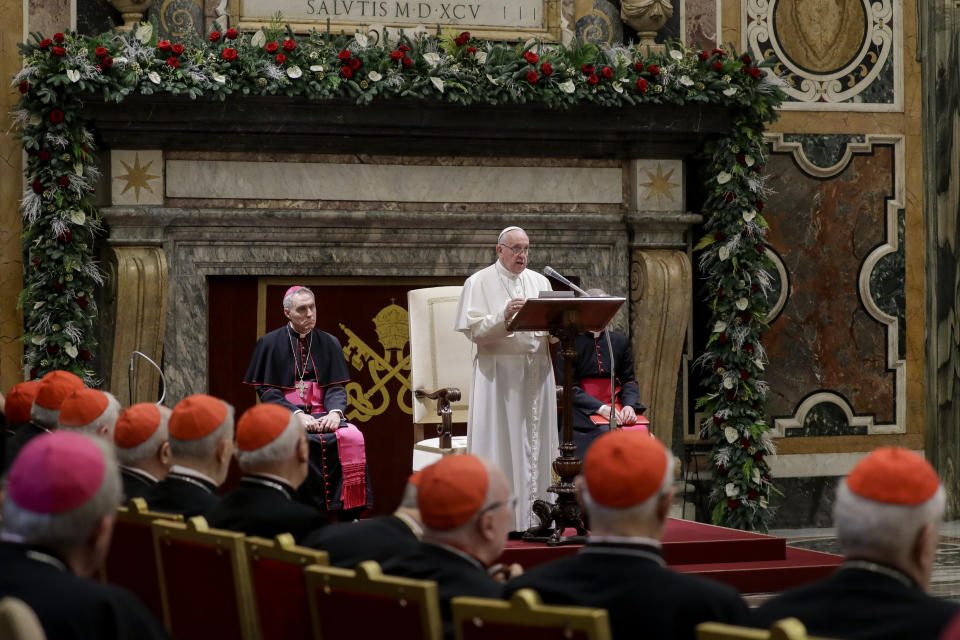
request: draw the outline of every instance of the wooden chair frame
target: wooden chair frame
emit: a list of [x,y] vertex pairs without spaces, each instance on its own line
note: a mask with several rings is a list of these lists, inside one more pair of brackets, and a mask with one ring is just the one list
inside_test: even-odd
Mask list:
[[587,607],[544,605],[536,592],[531,589],[520,589],[513,594],[509,602],[503,600],[462,596],[453,598],[451,604],[456,640],[463,640],[462,628],[465,623],[476,624],[485,622],[545,628],[550,627],[583,633],[590,640],[612,640],[607,610]]
[[323,639],[317,604],[315,600],[317,592],[328,592],[332,589],[340,589],[360,592],[371,595],[394,598],[402,601],[412,597],[419,605],[419,611],[422,622],[422,640],[441,640],[443,636],[437,586],[435,582],[385,575],[376,561],[363,561],[353,570],[334,567],[310,566],[305,569],[311,613],[314,629],[314,638]]
[[796,618],[785,618],[774,623],[769,630],[738,626],[715,622],[706,622],[698,624],[696,628],[696,640],[829,640],[829,639],[810,636],[806,634],[806,629],[802,622]]
[[[139,525],[149,529],[154,521],[163,520],[178,522],[182,522],[184,517],[180,514],[174,514],[150,511],[146,502],[143,498],[138,497],[130,500],[127,506],[121,506],[116,509],[116,521],[119,523]],[[105,561],[98,570],[98,576],[101,582],[109,584],[109,577],[106,570]]]
[[165,542],[172,540],[215,547],[219,553],[228,553],[233,575],[239,622],[243,640],[258,640],[259,634],[256,624],[249,570],[247,563],[243,534],[238,532],[210,529],[205,519],[201,516],[195,516],[185,522],[157,521],[152,524],[155,557],[157,561],[164,615],[164,625],[171,636],[176,636],[172,626],[165,568],[162,549]]
[[34,610],[22,600],[14,597],[0,598],[0,638],[7,640],[45,640],[46,636],[42,626]]
[[303,569],[312,565],[329,566],[329,557],[328,552],[296,545],[294,537],[288,533],[283,533],[278,535],[272,540],[260,537],[252,536],[245,538],[244,545],[246,550],[247,570],[250,577],[250,590],[252,601],[252,610],[255,626],[258,631],[258,635],[262,634],[259,611],[256,601],[257,596],[253,578],[253,564],[262,558],[294,566],[299,566]]

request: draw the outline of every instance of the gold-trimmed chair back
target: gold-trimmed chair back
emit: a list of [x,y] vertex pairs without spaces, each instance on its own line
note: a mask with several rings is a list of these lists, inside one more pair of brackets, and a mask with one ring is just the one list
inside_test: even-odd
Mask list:
[[159,573],[164,623],[170,635],[178,640],[209,640],[213,638],[258,640],[243,533],[210,529],[202,516],[195,516],[184,522],[156,521],[152,524],[153,540]]
[[182,522],[182,515],[150,511],[144,499],[139,497],[131,499],[127,507],[118,507],[110,548],[99,573],[100,581],[107,583],[114,584],[128,589],[142,601],[158,620],[163,620],[163,611],[156,558],[153,549],[152,523],[157,520]]
[[297,546],[291,533],[278,534],[274,540],[257,537],[247,537],[245,541],[246,552],[258,631],[262,640],[309,640],[313,635],[304,571],[307,566],[316,565],[329,566],[328,552]]
[[0,600],[0,638],[7,640],[45,640],[46,636],[42,626],[33,609],[22,600],[12,597],[6,597]]
[[795,618],[785,618],[774,623],[768,630],[745,627],[715,622],[706,622],[696,625],[696,640],[828,640],[807,635],[806,629],[802,622]]
[[535,591],[531,589],[521,589],[513,594],[509,602],[496,599],[469,597],[454,597],[451,604],[456,640],[610,640],[611,634],[607,610],[585,607],[544,605]]
[[309,602],[315,638],[319,640],[339,640],[345,638],[389,638],[393,640],[442,640],[442,630],[437,587],[435,582],[384,575],[378,563],[364,560],[353,570],[332,567],[310,566],[305,570]]

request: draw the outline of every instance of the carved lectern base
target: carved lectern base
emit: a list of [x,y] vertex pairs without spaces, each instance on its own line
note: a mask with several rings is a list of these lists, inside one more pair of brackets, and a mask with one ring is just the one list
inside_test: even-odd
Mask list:
[[[573,493],[553,491],[557,487],[552,487],[548,490],[558,493],[557,503],[550,503],[544,500],[536,500],[533,505],[532,510],[535,516],[540,520],[540,524],[529,528],[522,537],[523,541],[536,542],[543,542],[551,546],[556,546],[570,544],[585,544],[587,531],[585,524],[583,509],[576,499]],[[563,531],[569,528],[576,528],[576,536],[563,536]],[[556,523],[556,528],[552,527],[552,523]]]

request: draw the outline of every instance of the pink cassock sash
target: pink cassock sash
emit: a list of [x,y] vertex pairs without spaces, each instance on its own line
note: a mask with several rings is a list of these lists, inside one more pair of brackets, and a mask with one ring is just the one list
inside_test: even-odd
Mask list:
[[[366,490],[365,471],[366,463],[364,438],[362,432],[350,423],[334,431],[337,440],[339,461],[341,465],[343,479],[342,492],[343,510],[364,506],[366,502]],[[308,406],[310,415],[316,415],[325,412],[323,401],[323,388],[313,382],[308,382],[302,399],[297,388],[285,392],[284,396],[291,404]]]

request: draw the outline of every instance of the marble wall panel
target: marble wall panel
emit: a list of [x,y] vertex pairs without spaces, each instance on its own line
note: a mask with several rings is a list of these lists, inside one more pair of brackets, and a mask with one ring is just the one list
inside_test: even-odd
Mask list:
[[[46,37],[50,37],[54,32],[70,30],[72,14],[71,0],[28,0],[27,6],[28,16],[28,32],[40,32]],[[19,33],[15,42],[21,40]],[[5,13],[5,16],[15,14]]]
[[204,13],[204,8],[202,0],[154,0],[148,13],[149,18],[157,24],[158,28],[157,33],[158,37],[174,40],[186,38],[193,34],[203,36],[206,32]]
[[821,180],[803,174],[789,155],[773,154],[768,169],[775,194],[768,199],[765,213],[771,225],[769,244],[785,265],[789,280],[789,295],[781,312],[763,339],[771,361],[766,373],[772,391],[767,411],[775,417],[792,416],[803,401],[813,393],[827,391],[839,397],[832,407],[822,407],[813,412],[809,423],[797,426],[802,435],[856,435],[862,432],[851,414],[846,422],[835,407],[845,408],[856,416],[871,415],[876,423],[896,423],[896,375],[888,369],[886,329],[867,312],[858,294],[861,265],[875,247],[885,242],[887,199],[893,197],[894,148],[876,145],[872,154],[858,156],[834,179]]
[[681,0],[683,4],[684,23],[683,28],[684,42],[690,46],[699,46],[703,48],[708,48],[722,44],[718,32],[718,24],[719,0]]

